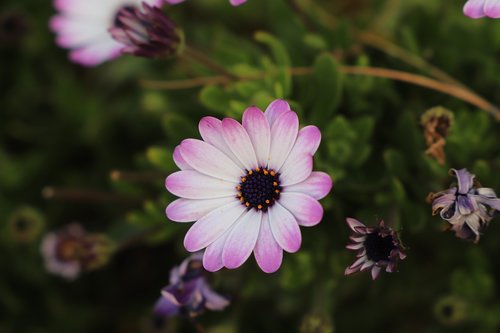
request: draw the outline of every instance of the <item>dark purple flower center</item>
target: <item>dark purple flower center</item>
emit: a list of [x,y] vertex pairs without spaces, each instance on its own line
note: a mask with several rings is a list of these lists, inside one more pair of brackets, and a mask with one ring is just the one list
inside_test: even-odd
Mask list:
[[279,174],[272,170],[266,168],[258,167],[256,169],[248,171],[246,175],[241,178],[241,182],[237,187],[238,193],[237,197],[246,207],[255,209],[265,211],[274,204],[274,202],[278,200],[282,189],[280,185]]
[[366,255],[369,260],[376,262],[382,261],[386,261],[390,260],[390,256],[392,251],[397,248],[394,244],[392,235],[387,235],[384,237],[377,231],[367,235],[364,243],[366,251]]

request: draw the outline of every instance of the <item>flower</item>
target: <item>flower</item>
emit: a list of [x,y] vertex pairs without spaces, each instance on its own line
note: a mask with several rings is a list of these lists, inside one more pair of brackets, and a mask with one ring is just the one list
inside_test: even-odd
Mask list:
[[[115,58],[119,56],[125,45],[113,39],[108,30],[116,25],[121,23],[117,19],[118,13],[124,8],[134,8],[140,5],[143,0],[108,0],[104,1],[96,0],[54,0],[54,6],[60,12],[50,20],[50,26],[57,36],[56,41],[58,45],[71,50],[70,55],[71,61],[86,66],[95,66],[104,62]],[[163,0],[145,0],[146,4],[161,6]]]
[[481,187],[475,180],[475,175],[470,173],[467,169],[451,169],[450,174],[456,177],[458,181],[458,189],[456,185],[449,189],[436,193],[431,193],[429,197],[432,202],[432,207],[433,215],[440,214],[441,218],[450,223],[452,231],[455,231],[457,237],[467,240],[478,242],[481,234],[494,216],[495,212],[500,210],[500,199],[498,199],[493,189]]
[[397,260],[406,258],[406,254],[403,251],[404,249],[399,239],[397,232],[386,226],[382,219],[376,227],[367,227],[358,220],[351,218],[346,218],[347,224],[354,233],[349,239],[353,242],[345,247],[348,249],[358,251],[357,260],[345,270],[345,275],[348,275],[371,268],[371,274],[373,281],[377,278],[382,268],[385,267],[386,272],[394,272],[396,268]]
[[202,313],[205,309],[214,310],[221,310],[229,305],[229,300],[213,291],[203,275],[204,273],[202,266],[202,254],[198,253],[192,255],[183,261],[181,265],[172,269],[170,275],[170,284],[162,289],[162,295],[156,303],[154,307],[154,314],[159,317],[168,317],[182,314],[190,317],[194,317]]
[[468,0],[463,9],[465,15],[471,18],[475,19],[484,17],[495,18],[500,18],[500,0]]
[[[229,0],[230,4],[234,6],[238,6],[243,4],[248,0]],[[167,3],[172,4],[178,4],[185,1],[186,0],[166,0]]]
[[115,26],[109,29],[109,31],[114,39],[127,46],[120,51],[123,53],[127,53],[139,56],[154,58],[162,56],[167,56],[175,54],[181,41],[181,36],[175,24],[157,7],[151,7],[146,3],[142,3],[143,10],[133,7],[124,7],[117,13]]
[[12,212],[8,219],[8,230],[11,238],[20,243],[28,244],[36,240],[40,235],[45,226],[44,216],[38,211],[31,207],[26,206],[22,206]]
[[80,224],[72,223],[61,230],[57,232],[47,233],[44,237],[41,244],[41,252],[45,262],[46,269],[51,273],[56,274],[71,280],[76,278],[82,270],[92,270],[100,267],[107,263],[112,250],[112,246],[111,242],[105,235],[99,234],[90,234],[86,232]]
[[185,235],[184,246],[189,252],[204,250],[203,265],[209,271],[215,271],[224,267],[232,269],[241,266],[253,252],[260,268],[267,273],[275,272],[281,265],[284,250],[291,253],[298,251],[301,244],[301,234],[299,226],[314,226],[322,220],[323,209],[318,200],[326,196],[332,187],[331,177],[324,172],[312,172],[313,157],[320,143],[321,133],[316,126],[307,126],[300,130],[298,116],[284,100],[277,100],[270,104],[264,114],[258,107],[250,107],[244,112],[242,124],[233,119],[226,118],[221,121],[212,117],[203,117],[198,125],[203,140],[185,139],[174,150],[174,161],[181,170],[168,176],[166,180],[166,188],[175,195],[181,197],[167,206],[166,215],[170,220],[181,222],[197,221]]

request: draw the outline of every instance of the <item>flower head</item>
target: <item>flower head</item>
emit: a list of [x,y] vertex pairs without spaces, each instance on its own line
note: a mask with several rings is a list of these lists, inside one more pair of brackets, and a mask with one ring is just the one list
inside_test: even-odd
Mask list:
[[449,173],[456,177],[458,181],[458,185],[437,193],[431,193],[430,198],[432,201],[432,210],[434,215],[439,213],[442,219],[450,223],[452,230],[456,232],[457,237],[475,242],[479,241],[481,234],[494,216],[495,212],[500,210],[500,199],[498,199],[493,189],[480,187],[475,179],[475,175],[470,173],[467,169],[451,169]]
[[138,56],[153,58],[175,54],[181,41],[181,35],[175,24],[157,7],[151,7],[146,3],[142,3],[143,9],[132,7],[124,7],[117,13],[115,26],[109,29],[113,39],[127,46],[120,51]]
[[[136,8],[141,4],[142,0],[108,0],[104,1],[96,0],[54,0],[54,6],[60,12],[50,20],[50,24],[51,28],[57,35],[56,43],[60,46],[71,50],[70,55],[70,59],[74,62],[86,66],[95,66],[105,61],[113,59],[119,56],[125,45],[113,39],[108,30],[118,24],[117,17],[118,13],[124,8]],[[147,4],[160,6],[163,0],[144,0]]]
[[46,269],[50,272],[54,274],[60,275],[68,279],[73,279],[77,277],[82,270],[90,270],[98,268],[105,264],[108,260],[112,249],[111,241],[105,236],[101,234],[90,234],[85,231],[80,224],[74,223],[57,232],[52,232],[45,235],[42,241],[41,247],[41,251],[44,258]]
[[250,107],[244,112],[242,124],[233,119],[226,118],[221,121],[212,117],[204,117],[198,125],[203,140],[186,139],[174,150],[174,160],[182,171],[171,174],[166,180],[166,189],[181,198],[171,203],[166,210],[167,218],[179,222],[197,221],[186,234],[184,244],[188,251],[195,252],[204,249],[203,266],[210,271],[216,271],[223,267],[236,268],[243,264],[253,252],[260,268],[266,272],[274,272],[280,268],[284,250],[291,253],[298,251],[301,244],[301,234],[299,226],[314,226],[322,220],[323,209],[318,200],[326,196],[332,187],[331,177],[322,172],[312,172],[313,156],[318,148],[322,136],[316,126],[307,126],[300,130],[297,115],[284,100],[277,100],[270,104],[265,113],[256,107]]
[[[229,0],[230,4],[234,6],[238,6],[243,4],[248,0]],[[167,3],[172,4],[178,4],[185,1],[186,0],[166,0]]]
[[162,289],[162,295],[156,303],[154,309],[154,314],[159,317],[165,317],[174,316],[179,314],[194,317],[200,314],[206,309],[215,311],[223,309],[229,305],[229,300],[213,291],[204,277],[204,271],[202,265],[202,254],[197,253],[184,260],[179,267],[175,267],[171,270],[170,277],[170,284]]
[[386,226],[382,219],[376,227],[367,227],[358,220],[351,218],[347,218],[347,224],[354,234],[349,239],[353,242],[345,247],[351,250],[358,251],[357,260],[345,270],[345,274],[349,275],[359,271],[363,271],[367,269],[371,269],[371,274],[373,281],[377,278],[381,270],[385,267],[386,272],[394,272],[399,259],[403,260],[406,256],[398,236],[397,232]]
[[468,0],[464,6],[463,10],[465,15],[469,17],[474,19],[486,17],[493,18],[500,18],[500,0]]

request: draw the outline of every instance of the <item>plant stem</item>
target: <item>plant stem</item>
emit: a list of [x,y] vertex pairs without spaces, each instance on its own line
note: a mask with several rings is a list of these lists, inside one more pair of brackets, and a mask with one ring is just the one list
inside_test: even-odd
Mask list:
[[315,32],[316,30],[314,23],[310,18],[302,9],[297,3],[296,0],[286,0],[286,2],[291,9],[295,12],[302,22],[306,29],[310,32]]
[[[411,73],[383,68],[371,67],[341,66],[339,69],[340,72],[351,75],[358,75],[383,78],[404,82],[434,90],[452,96],[469,103],[492,114],[498,122],[500,120],[500,110],[489,102],[467,89],[463,87],[448,83],[441,82],[428,77]],[[193,79],[170,81],[155,81],[143,80],[139,82],[145,88],[166,90],[185,89],[198,87],[210,84],[226,84],[236,80],[231,80],[225,76],[214,76],[210,77],[201,77]],[[295,68],[290,68],[290,73],[295,76],[300,76],[312,74],[312,68],[308,67],[297,67]],[[268,76],[265,72],[261,74],[237,80],[241,81],[246,80],[261,80]]]
[[238,77],[230,72],[218,63],[208,57],[203,53],[189,46],[185,46],[184,52],[183,54],[189,58],[199,63],[215,72],[228,77],[232,79],[237,79]]
[[159,172],[138,172],[130,171],[114,170],[110,172],[110,176],[111,180],[116,181],[140,182],[149,182],[161,180],[165,176]]

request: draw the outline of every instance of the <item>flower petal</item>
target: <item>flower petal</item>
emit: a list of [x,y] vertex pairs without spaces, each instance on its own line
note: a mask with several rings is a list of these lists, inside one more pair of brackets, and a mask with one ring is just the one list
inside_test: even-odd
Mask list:
[[258,166],[257,160],[254,149],[252,143],[248,134],[244,128],[240,123],[233,119],[229,118],[225,118],[222,122],[222,130],[223,136],[228,146],[233,153],[238,159],[245,168],[247,170],[251,170]]
[[247,1],[248,0],[230,0],[231,5],[236,6],[237,6],[241,5]]
[[178,168],[182,170],[193,170],[193,168],[183,159],[181,154],[180,151],[180,145],[179,145],[175,147],[173,154],[173,159]]
[[313,226],[318,224],[322,220],[323,214],[323,209],[320,203],[315,199],[308,195],[302,193],[298,193],[282,192],[279,202],[290,212],[293,214],[299,225],[304,226]]
[[212,145],[221,151],[225,154],[237,165],[244,170],[244,165],[240,161],[233,153],[227,144],[223,136],[222,121],[218,119],[213,117],[208,116],[202,118],[199,123],[199,130],[200,134],[204,141]]
[[211,289],[209,285],[204,281],[200,287],[202,295],[204,296],[205,300],[205,307],[210,310],[215,311],[219,311],[223,309],[229,305],[230,303],[228,299],[220,295]]
[[312,155],[314,155],[319,147],[321,140],[321,133],[318,127],[310,125],[301,129],[298,134],[297,139],[293,148],[292,152],[296,151],[298,153],[306,153]]
[[269,221],[273,235],[278,244],[287,252],[293,253],[299,250],[301,243],[301,234],[299,226],[294,216],[286,209],[278,203],[276,202],[273,206],[268,209],[269,217]]
[[209,176],[204,175],[196,171],[190,170],[186,170],[184,171],[179,171],[171,174],[166,178],[165,185],[168,191],[177,196],[189,199],[210,199],[231,196],[236,197],[236,189],[237,183],[233,182],[229,182]]
[[454,169],[451,169],[450,172],[455,174],[457,178],[458,182],[458,193],[463,194],[467,194],[470,189],[472,188],[475,177],[476,176],[472,174],[466,169],[462,169],[458,170]]
[[271,128],[271,140],[270,153],[268,162],[269,168],[279,170],[287,158],[297,138],[299,122],[296,112],[286,112],[277,118]]
[[157,316],[163,317],[168,316],[174,316],[178,314],[179,310],[179,305],[174,303],[169,299],[165,297],[161,296],[157,301],[155,304],[153,312]]
[[204,252],[203,257],[203,265],[206,270],[210,272],[214,272],[219,270],[224,267],[222,256],[223,251],[227,238],[233,229],[235,224],[233,224],[226,232],[215,241],[208,246]]
[[350,229],[356,233],[358,233],[359,228],[366,228],[366,226],[361,222],[353,218],[346,218],[346,221]]
[[180,222],[190,222],[198,220],[213,210],[219,207],[232,203],[235,199],[231,197],[223,197],[225,198],[209,199],[200,200],[184,199],[178,199],[169,204],[166,209],[166,214],[168,218],[173,221]]
[[259,233],[262,217],[262,212],[251,209],[235,223],[235,224],[233,229],[227,239],[223,251],[223,262],[225,267],[232,269],[239,267],[248,259],[255,247]]
[[312,172],[308,178],[302,182],[286,187],[286,192],[295,192],[307,194],[315,199],[319,200],[325,197],[330,191],[333,185],[331,177],[327,174],[323,172]]
[[292,110],[291,109],[289,105],[285,100],[279,99],[278,99],[269,104],[265,112],[265,116],[266,116],[271,127],[273,125],[276,119],[284,113],[285,113]]
[[381,270],[381,267],[380,266],[374,265],[371,271],[371,276],[373,280],[377,279],[378,276]]
[[283,257],[283,250],[276,241],[274,237],[270,226],[268,214],[263,214],[259,235],[254,250],[254,255],[258,265],[265,273],[272,273],[278,270],[281,265]]
[[271,137],[271,132],[269,123],[266,117],[262,111],[256,107],[250,107],[244,112],[243,116],[242,123],[248,134],[253,145],[259,166],[266,167],[269,155]]
[[463,10],[464,14],[469,17],[474,19],[481,18],[485,16],[484,9],[485,0],[470,0],[464,5]]
[[460,214],[465,215],[471,214],[473,212],[477,209],[477,203],[468,196],[464,196],[460,195],[457,198],[457,207],[460,213]]
[[238,201],[234,202],[218,208],[212,211],[197,221],[187,232],[184,239],[184,247],[190,252],[196,252],[208,246],[220,237],[243,213],[247,209]]
[[243,172],[229,157],[213,146],[203,141],[194,139],[187,139],[182,141],[179,149],[184,160],[196,170],[201,173],[210,176],[226,180],[233,182],[239,180],[243,173]]
[[484,11],[485,15],[491,18],[500,18],[500,1],[498,0],[486,0],[485,3],[484,7]]

